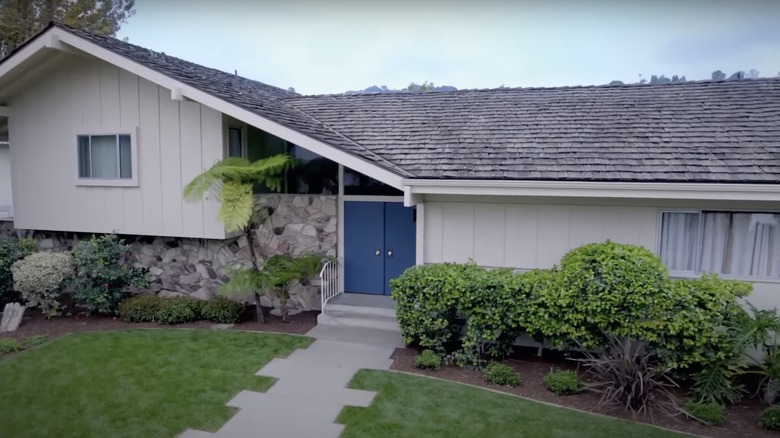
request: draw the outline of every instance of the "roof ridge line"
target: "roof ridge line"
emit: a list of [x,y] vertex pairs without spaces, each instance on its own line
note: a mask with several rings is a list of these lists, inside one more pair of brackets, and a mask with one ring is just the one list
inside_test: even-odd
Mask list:
[[[401,168],[375,152],[369,149],[347,136],[311,115],[305,111],[299,108],[292,103],[287,101],[293,97],[286,98],[280,98],[279,102],[298,112],[327,129],[333,133],[343,138],[352,144],[360,148],[378,159],[387,166],[392,168],[406,176],[411,177],[415,177],[415,175]],[[293,96],[297,98],[301,96]]]

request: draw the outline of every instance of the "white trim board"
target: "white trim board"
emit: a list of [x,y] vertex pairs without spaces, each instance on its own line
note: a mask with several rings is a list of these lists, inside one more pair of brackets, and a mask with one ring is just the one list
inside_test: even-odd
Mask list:
[[679,199],[706,200],[770,201],[780,201],[780,185],[762,184],[649,183],[627,182],[579,182],[557,181],[512,181],[490,180],[445,180],[403,179],[404,191],[408,190],[413,194],[425,194],[499,196],[568,197],[599,198]]
[[172,91],[172,99],[191,99],[276,136],[357,171],[398,189],[401,189],[401,176],[360,157],[351,154],[268,119],[189,85],[185,84],[80,37],[54,26],[48,30],[0,65],[0,78],[43,49],[50,46],[55,40],[58,48],[71,47],[93,56],[168,89]]

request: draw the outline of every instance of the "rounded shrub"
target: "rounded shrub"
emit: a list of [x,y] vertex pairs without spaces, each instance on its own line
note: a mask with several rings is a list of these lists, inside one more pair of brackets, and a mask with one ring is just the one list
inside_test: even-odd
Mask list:
[[761,426],[766,429],[775,430],[780,430],[780,406],[770,406],[762,411],[760,415],[759,422]]
[[15,262],[31,254],[35,251],[36,245],[34,239],[18,239],[8,236],[0,236],[0,305],[3,305],[18,298],[13,284],[12,267]]
[[86,305],[89,312],[112,315],[116,313],[120,303],[128,294],[127,287],[132,286],[145,287],[148,283],[146,268],[136,268],[124,262],[125,255],[129,252],[130,248],[120,239],[116,235],[110,234],[79,242],[73,251],[76,264],[76,288],[75,297]]
[[556,285],[549,291],[550,295],[546,301],[551,306],[556,326],[545,328],[553,335],[562,336],[578,341],[583,348],[597,347],[607,344],[603,333],[611,333],[617,336],[626,336],[636,339],[647,339],[646,332],[654,329],[655,322],[651,317],[655,303],[666,300],[670,282],[667,269],[656,255],[644,247],[608,242],[588,244],[572,250],[562,258]]
[[709,402],[688,401],[685,405],[685,410],[687,415],[698,421],[708,425],[721,425],[725,420],[726,409],[724,405],[719,403]]
[[512,387],[518,386],[521,383],[522,377],[520,373],[514,372],[512,368],[503,364],[494,362],[488,365],[484,371],[485,378],[492,383],[503,386]]
[[218,297],[214,299],[202,302],[200,311],[202,318],[215,323],[226,324],[234,324],[240,322],[244,307],[242,303],[234,301],[224,297]]
[[582,384],[576,372],[569,370],[556,370],[548,374],[544,377],[544,381],[547,388],[558,395],[568,395],[580,393],[582,390]]
[[408,345],[417,342],[424,348],[431,349],[440,354],[446,353],[446,344],[456,340],[464,325],[464,321],[458,317],[458,309],[461,292],[472,282],[473,277],[484,270],[472,263],[464,264],[445,263],[439,264],[414,266],[408,269],[399,277],[391,280],[392,295],[397,304],[397,318],[401,329],[404,342]]
[[200,319],[201,301],[195,298],[183,297],[176,297],[174,298],[166,298],[161,300],[159,307],[156,313],[156,321],[162,324],[178,324],[191,322]]
[[72,276],[74,267],[73,258],[69,253],[53,253],[42,252],[32,254],[14,263],[12,267],[12,271],[14,282],[14,287],[20,292],[28,307],[38,307],[48,317],[56,315],[59,309],[60,304],[58,300],[65,281]]
[[430,369],[437,370],[440,368],[442,361],[441,357],[433,351],[429,349],[426,349],[420,354],[415,357],[415,367],[422,369]]
[[158,312],[164,299],[152,294],[140,294],[124,300],[120,303],[119,310],[119,315],[120,319],[126,322],[138,323],[145,322],[152,322],[156,321]]

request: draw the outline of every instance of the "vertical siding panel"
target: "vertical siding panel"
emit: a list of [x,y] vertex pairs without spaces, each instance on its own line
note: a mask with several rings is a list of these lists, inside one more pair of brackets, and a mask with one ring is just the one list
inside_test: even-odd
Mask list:
[[158,87],[160,114],[159,130],[160,136],[160,151],[163,234],[168,235],[182,235],[182,198],[180,140],[179,122],[180,118],[179,102],[171,99],[169,93],[164,89]]
[[[182,188],[186,185],[201,172],[202,164],[201,121],[200,104],[181,101],[180,106],[180,127],[181,179],[180,183]],[[191,202],[182,202],[182,226],[183,234],[187,236],[202,236],[204,231],[203,220],[203,200]],[[178,195],[182,197],[182,191]]]
[[[82,122],[78,133],[88,134],[101,126],[102,120],[100,90],[100,66],[97,60],[85,61],[84,70],[75,72],[74,77],[78,81],[77,89],[80,90]],[[105,189],[101,187],[86,187],[82,186],[74,193],[76,200],[73,204],[82,206],[84,210],[79,214],[79,218],[82,222],[80,228],[97,232],[102,231],[105,212],[104,200],[105,196]],[[75,141],[71,141],[71,149],[76,149]]]
[[442,239],[443,233],[443,203],[426,203],[425,210],[424,225],[425,229],[424,236],[425,241],[424,244],[424,263],[438,263],[442,262],[442,257],[443,243]]
[[[206,106],[201,106],[201,133],[202,139],[201,172],[209,168],[223,158],[223,141],[222,114]],[[224,238],[225,234],[223,222],[217,219],[220,204],[214,197],[209,194],[205,198],[202,211],[204,224],[204,236],[212,238]]]
[[538,238],[539,216],[539,207],[535,205],[508,205],[506,212],[505,257],[505,266],[514,268],[529,269],[537,268]]
[[570,228],[569,229],[571,209],[570,206],[546,205],[540,207],[539,214],[538,234],[537,259],[537,268],[549,268],[560,262],[561,257],[569,250]]
[[443,213],[443,234],[442,257],[444,262],[467,262],[474,254],[474,225],[475,205],[466,203],[462,204],[456,203],[446,204]]
[[144,79],[139,79],[139,106],[138,157],[139,186],[143,192],[142,203],[142,208],[144,229],[143,234],[154,235],[163,235],[163,229],[161,175],[160,134],[160,119],[158,86]]
[[[118,133],[121,128],[120,113],[119,69],[107,63],[100,63],[100,82],[99,86],[100,94],[101,127],[105,132]],[[104,210],[102,217],[101,231],[106,232],[112,231],[125,232],[123,228],[124,207],[123,194],[124,189],[119,187],[105,187],[100,189],[103,193],[103,200]]]
[[604,224],[605,214],[609,209],[602,207],[579,206],[572,207],[569,226],[570,234],[568,249],[572,249],[588,243],[601,242],[606,241],[606,236],[604,230]]
[[[136,158],[139,162],[136,166],[137,172],[141,172],[139,164],[143,159],[144,150],[139,150],[138,128],[139,124],[139,77],[124,70],[120,70],[119,77],[120,121],[123,133],[130,132],[136,136]],[[139,186],[122,188],[123,194],[123,233],[144,234],[143,191],[143,183],[139,175]]]
[[477,204],[475,212],[474,243],[474,251],[473,258],[485,266],[498,267],[505,266],[505,249],[506,241],[505,237],[506,219],[506,205],[498,204]]

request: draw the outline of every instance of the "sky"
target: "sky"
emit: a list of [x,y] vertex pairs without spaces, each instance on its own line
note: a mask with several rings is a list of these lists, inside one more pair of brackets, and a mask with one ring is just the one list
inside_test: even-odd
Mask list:
[[709,79],[715,69],[730,74],[736,71],[757,69],[763,77],[780,75],[780,0],[547,0],[535,1],[513,0],[433,0],[364,0],[136,0],[136,12],[117,35],[143,47],[284,88],[293,87],[302,94],[325,94],[364,89],[373,85],[404,88],[411,82],[454,86],[460,89],[511,87],[540,87],[606,84],[613,80],[635,82],[653,75],[684,75],[689,79]]

